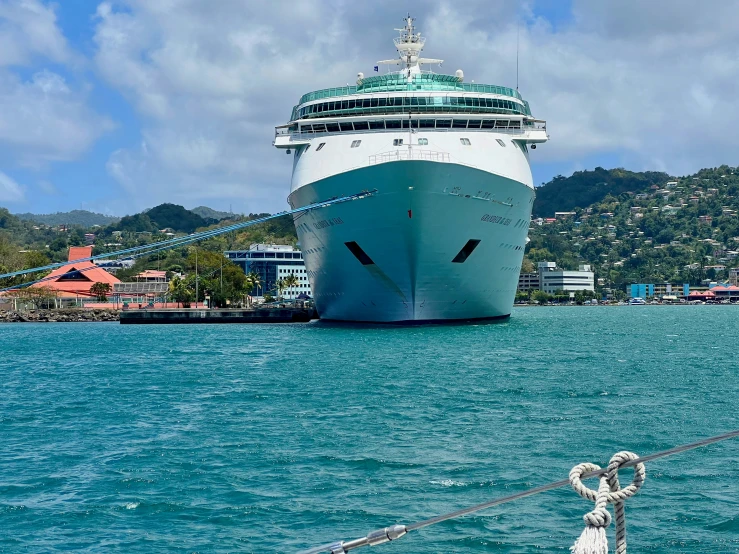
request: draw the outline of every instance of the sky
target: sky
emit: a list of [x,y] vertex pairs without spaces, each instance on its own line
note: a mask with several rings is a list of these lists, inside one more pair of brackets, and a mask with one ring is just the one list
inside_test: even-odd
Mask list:
[[80,208],[113,215],[131,214],[164,202],[249,213],[284,211],[290,186],[291,162],[284,153],[272,147],[275,126],[285,123],[302,93],[355,82],[358,71],[371,75],[375,61],[396,55],[392,41],[408,10],[427,39],[424,56],[445,59],[440,73],[463,69],[467,81],[516,87],[516,48],[519,43],[519,85],[535,116],[546,120],[550,141],[530,153],[535,184],[595,166],[661,171],[683,176],[704,167],[739,164],[737,143],[739,70],[739,1],[729,0],[697,8],[693,0],[462,0],[448,1],[253,0],[0,0],[0,204],[14,212],[46,213]]

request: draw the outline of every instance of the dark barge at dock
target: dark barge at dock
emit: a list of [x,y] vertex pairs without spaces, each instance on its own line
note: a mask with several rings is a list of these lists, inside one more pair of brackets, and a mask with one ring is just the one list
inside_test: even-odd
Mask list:
[[207,324],[216,323],[220,324],[231,323],[304,323],[316,318],[314,308],[300,308],[287,307],[283,308],[226,309],[161,309],[125,310],[120,312],[120,324]]

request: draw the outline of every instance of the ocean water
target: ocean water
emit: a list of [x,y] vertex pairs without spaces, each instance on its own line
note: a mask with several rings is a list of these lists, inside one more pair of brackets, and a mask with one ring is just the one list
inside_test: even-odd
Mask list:
[[[509,322],[491,324],[407,327],[330,325],[130,326],[102,323],[0,325],[0,552],[293,552],[337,539],[351,539],[392,523],[408,523],[567,477],[570,467],[587,460],[604,465],[614,452],[625,449],[644,455],[739,427],[738,305],[517,308]],[[644,489],[626,504],[629,545],[634,552],[739,552],[739,440],[733,440],[648,464]],[[582,516],[593,507],[566,487],[413,533],[395,542],[372,548],[377,553],[566,552],[583,528]]]

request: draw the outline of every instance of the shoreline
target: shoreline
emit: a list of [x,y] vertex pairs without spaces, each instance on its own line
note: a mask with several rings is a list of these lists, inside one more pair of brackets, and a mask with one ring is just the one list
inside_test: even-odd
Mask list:
[[104,309],[86,309],[76,308],[74,309],[42,310],[33,310],[25,312],[21,312],[9,310],[0,311],[0,323],[33,323],[40,322],[44,323],[67,322],[118,322],[120,318],[120,310]]

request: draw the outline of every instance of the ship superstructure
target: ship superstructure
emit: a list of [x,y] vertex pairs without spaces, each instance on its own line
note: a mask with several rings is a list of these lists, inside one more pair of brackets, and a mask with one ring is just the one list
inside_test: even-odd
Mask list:
[[292,155],[293,169],[289,204],[294,208],[342,195],[375,188],[377,193],[360,201],[338,204],[296,216],[295,223],[317,309],[323,319],[380,322],[483,319],[509,316],[513,302],[529,226],[534,193],[528,150],[548,139],[545,122],[532,117],[528,103],[512,88],[464,82],[462,70],[448,76],[421,69],[423,64],[440,64],[442,60],[420,57],[425,42],[409,16],[395,41],[398,59],[379,61],[378,65],[400,65],[400,70],[367,78],[359,72],[356,85],[321,90],[305,94],[294,108],[289,123],[276,128],[274,145]]

